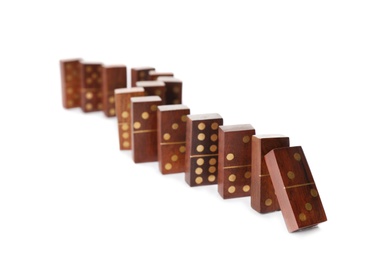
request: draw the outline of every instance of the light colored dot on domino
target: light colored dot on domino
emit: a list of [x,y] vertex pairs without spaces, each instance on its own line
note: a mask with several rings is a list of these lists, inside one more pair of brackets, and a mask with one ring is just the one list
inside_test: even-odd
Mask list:
[[212,134],[210,137],[211,141],[215,142],[216,141],[218,140],[218,135],[216,134]]
[[124,110],[121,114],[121,117],[124,118],[128,118],[129,116],[129,112],[125,111]]
[[250,185],[244,185],[243,187],[243,191],[246,192],[248,192],[250,189]]
[[178,156],[176,155],[172,155],[171,158],[172,161],[175,162],[178,160]]
[[181,121],[184,122],[188,121],[187,120],[187,115],[182,115],[181,117]]
[[141,115],[141,117],[145,120],[149,118],[149,113],[147,112],[143,112]]
[[166,171],[167,170],[171,170],[172,168],[172,164],[170,163],[166,163],[165,166]]
[[208,178],[209,183],[210,182],[214,182],[216,180],[216,176],[214,175],[209,175]]
[[116,113],[114,108],[110,108],[112,109],[109,109],[109,114],[113,116],[113,115],[117,114]]
[[250,137],[247,135],[245,136],[244,136],[242,140],[244,143],[248,143],[250,141]]
[[98,75],[95,73],[93,73],[92,76],[93,79],[97,79]]
[[294,153],[294,159],[298,161],[302,160],[301,159],[301,155],[298,153]]
[[209,161],[210,166],[211,165],[215,165],[217,162],[218,161],[214,158],[211,158]]
[[102,103],[98,103],[97,106],[98,109],[101,110],[103,106]]
[[203,152],[204,150],[204,146],[202,145],[198,145],[196,149],[198,152]]
[[232,174],[228,176],[228,180],[231,182],[234,182],[236,179],[236,175],[234,174]]
[[215,122],[211,124],[211,128],[214,130],[217,130],[219,125],[217,122]]
[[300,221],[303,221],[301,222],[306,221],[306,219],[307,219],[305,214],[304,213],[300,213],[299,216]]
[[272,205],[273,202],[272,199],[269,198],[265,200],[265,205],[268,206]]
[[141,127],[141,123],[139,122],[134,122],[133,126],[135,130],[136,129],[139,129]]
[[186,147],[184,146],[180,146],[179,150],[181,153],[185,153],[186,151]]
[[87,66],[86,69],[87,72],[91,72],[92,71],[92,67],[91,66]]
[[173,92],[177,94],[180,93],[180,86],[176,86],[173,88]]
[[162,93],[160,89],[156,89],[154,92],[154,94],[160,96]]
[[87,78],[86,81],[86,82],[88,85],[92,84],[92,79],[91,78]]
[[91,92],[87,92],[85,95],[86,99],[90,99],[89,100],[93,98],[93,93]]
[[73,106],[74,102],[73,100],[67,100],[67,105],[69,106]]
[[195,170],[195,172],[198,176],[199,175],[203,173],[203,169],[199,167],[198,166]]
[[197,140],[203,141],[205,138],[205,134],[203,133],[199,133],[197,137],[199,139]]
[[169,140],[171,137],[172,136],[168,133],[165,133],[163,136],[164,141],[165,140]]
[[306,210],[311,211],[312,210],[312,206],[311,203],[306,203],[305,206]]
[[313,189],[310,190],[311,196],[313,197],[317,197],[318,195],[318,194],[317,190],[313,188]]
[[157,111],[157,105],[151,105],[150,110],[153,111]]
[[128,148],[130,145],[131,144],[127,141],[124,141],[123,143],[123,147]]
[[122,135],[122,136],[124,139],[128,139],[129,137],[129,133],[128,132],[124,132]]
[[217,145],[211,145],[210,148],[211,153],[212,152],[216,152],[217,150]]
[[93,106],[91,103],[87,103],[85,106],[86,110],[89,110],[87,111],[92,110]]
[[251,173],[252,172],[249,171],[245,172],[244,176],[247,180],[248,179],[251,177]]
[[129,125],[127,123],[123,123],[125,124],[122,124],[121,128],[123,131],[127,131],[129,129]]
[[73,88],[67,88],[67,92],[66,90],[67,94],[72,94],[73,92]]
[[111,97],[109,97],[108,101],[110,102],[108,103],[114,104],[115,100],[115,99],[112,95]]
[[199,165],[200,166],[204,164],[204,159],[202,158],[198,158],[196,162],[198,166]]
[[228,188],[228,192],[232,194],[232,192],[233,194],[236,190],[235,186],[231,186]]
[[232,153],[228,153],[226,157],[226,159],[230,161],[234,159],[234,154]]
[[179,127],[180,126],[176,123],[173,123],[171,127],[172,127],[173,130],[177,130]]
[[180,104],[180,100],[178,99],[174,99],[173,102],[173,104]]
[[210,174],[211,173],[215,173],[216,171],[216,167],[214,166],[210,166],[208,170]]
[[291,171],[288,171],[287,175],[290,180],[291,178],[291,180],[295,178],[295,173]]
[[197,184],[201,184],[203,182],[203,178],[199,176],[199,177],[196,178],[195,181]]
[[200,130],[204,130],[205,128],[205,124],[203,123],[199,123],[198,126],[199,131]]

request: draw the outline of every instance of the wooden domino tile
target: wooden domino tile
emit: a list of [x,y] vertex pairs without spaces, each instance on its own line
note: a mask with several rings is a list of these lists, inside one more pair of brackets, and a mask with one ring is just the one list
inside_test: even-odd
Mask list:
[[149,72],[155,70],[155,68],[151,67],[134,67],[132,68],[131,69],[131,87],[135,87],[137,81],[145,81],[149,80]]
[[81,63],[81,107],[84,112],[101,111],[103,107],[102,100],[102,80],[101,76],[102,70],[102,64],[98,63]]
[[181,104],[182,102],[182,81],[176,78],[172,77],[166,77],[162,76],[157,78],[158,81],[164,81],[166,90],[165,95],[165,104]]
[[186,133],[186,127],[187,115],[190,114],[190,110],[187,106],[178,104],[179,105],[166,105],[158,106],[157,117],[158,141],[157,139],[158,147],[158,157],[160,172],[163,174],[184,172],[185,168]]
[[143,87],[145,91],[145,96],[151,96],[155,95],[160,97],[162,101],[162,104],[165,104],[165,94],[166,92],[165,83],[161,81],[139,81],[135,83],[137,87]]
[[69,108],[80,107],[80,94],[81,90],[80,77],[80,65],[81,59],[71,59],[69,60],[60,60],[61,81],[62,83],[62,102],[64,108]]
[[162,78],[162,76],[169,77],[173,77],[174,75],[173,73],[169,72],[161,72],[153,71],[149,71],[149,79],[152,80],[157,80],[157,78],[161,76]]
[[250,196],[251,174],[251,141],[252,135],[255,135],[255,129],[249,124],[245,124],[241,125],[219,126],[219,143],[218,166],[218,191],[224,199]]
[[103,113],[108,117],[116,116],[114,89],[125,88],[127,87],[127,75],[126,66],[103,66],[102,71],[102,89]]
[[304,153],[301,146],[295,147],[275,148],[265,155],[265,159],[275,190],[286,225],[289,232],[293,232],[298,230],[316,225],[327,220],[325,212],[315,183]]
[[254,135],[252,138],[252,165],[251,188],[251,205],[253,209],[261,213],[266,213],[280,210],[279,204],[275,192],[270,175],[269,174],[267,166],[265,162],[264,155],[271,151],[273,149],[283,147],[289,147],[289,138],[281,135]]
[[157,161],[158,157],[157,152],[157,107],[162,105],[162,101],[160,97],[156,96],[146,96],[144,97],[135,97],[131,98],[131,125],[133,129],[132,132],[132,139],[133,159],[135,163]]
[[186,144],[185,167],[185,180],[191,187],[196,186],[216,184],[217,183],[218,169],[218,132],[219,126],[223,125],[223,119],[218,113],[214,113],[210,114],[187,115]]
[[135,97],[144,96],[144,88],[135,87],[133,88],[120,88],[114,90],[115,96],[115,103],[118,127],[120,150],[131,150],[132,146],[131,139],[132,134],[131,119],[131,109],[130,98]]

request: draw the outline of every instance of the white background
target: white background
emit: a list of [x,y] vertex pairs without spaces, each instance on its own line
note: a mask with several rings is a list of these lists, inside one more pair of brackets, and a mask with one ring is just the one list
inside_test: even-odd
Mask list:
[[[390,5],[389,1],[220,1],[122,1],[36,1],[0,3],[0,116],[0,259],[199,259],[325,259],[334,258],[389,259],[388,243],[389,227],[389,153]],[[223,200],[214,186],[191,188],[184,182],[184,174],[161,176],[155,163],[133,164],[130,152],[119,151],[115,117],[107,120],[101,112],[85,114],[78,109],[64,110],[61,101],[59,59],[78,58],[108,64],[126,64],[128,68],[138,66],[154,66],[157,71],[171,71],[184,82],[183,103],[189,106],[192,114],[220,112],[226,125],[251,123],[259,134],[283,134],[290,137],[291,145],[303,146],[329,220],[316,228],[292,234],[288,233],[280,212],[261,215],[250,208],[250,198]]]

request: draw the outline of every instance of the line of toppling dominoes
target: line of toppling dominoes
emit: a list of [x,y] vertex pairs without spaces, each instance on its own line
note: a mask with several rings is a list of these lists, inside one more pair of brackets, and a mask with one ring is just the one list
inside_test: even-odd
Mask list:
[[158,161],[161,174],[185,173],[185,180],[191,187],[197,186],[217,184],[219,193],[224,199],[251,196],[251,205],[254,210],[263,213],[281,210],[289,232],[293,232],[305,228],[314,226],[327,220],[319,194],[302,148],[289,146],[289,138],[281,135],[256,135],[255,129],[249,124],[233,125],[223,125],[223,118],[217,113],[190,115],[190,109],[182,104],[182,81],[174,77],[173,73],[158,72],[152,67],[135,67],[131,69],[131,86],[127,89],[127,66],[106,66],[100,63],[86,63],[80,59],[60,60],[63,106],[67,108],[81,107],[84,112],[103,111],[107,117],[117,116],[118,122],[119,144],[121,150],[132,150],[134,163]]

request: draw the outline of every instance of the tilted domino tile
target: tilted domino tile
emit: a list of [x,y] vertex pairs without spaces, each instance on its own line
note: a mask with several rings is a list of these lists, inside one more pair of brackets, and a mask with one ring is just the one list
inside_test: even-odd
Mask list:
[[157,161],[158,157],[157,152],[157,107],[162,104],[161,98],[157,96],[147,96],[143,97],[135,97],[131,98],[131,118],[133,131],[132,134],[132,141],[133,159],[135,163]]
[[218,179],[218,191],[224,199],[241,197],[246,196],[250,196],[251,172],[251,139],[252,135],[255,135],[255,129],[249,124],[244,124],[240,125],[219,126],[219,130]]
[[80,94],[81,90],[80,71],[80,65],[81,59],[70,59],[68,60],[60,60],[61,79],[62,85],[62,102],[64,108],[69,108],[80,107]]
[[253,209],[261,213],[266,213],[280,210],[279,204],[277,199],[270,175],[269,174],[267,166],[265,162],[264,155],[273,149],[283,147],[289,147],[289,138],[285,136],[279,135],[254,135],[252,138],[252,165],[251,188],[251,205]]
[[102,70],[102,64],[98,63],[81,63],[81,107],[84,112],[101,111],[103,107],[102,100],[102,80],[101,76]]
[[288,231],[293,232],[298,230],[316,225],[327,220],[325,212],[313,177],[301,146],[293,147],[277,148],[272,150],[264,156],[275,190],[278,200]]
[[115,103],[118,126],[119,142],[120,150],[131,150],[132,146],[131,141],[132,132],[131,121],[131,106],[130,99],[133,97],[144,96],[144,88],[134,87],[132,88],[123,88],[115,89]]
[[125,88],[127,87],[127,75],[126,66],[119,65],[117,66],[103,66],[102,75],[102,92],[103,94],[102,98],[103,102],[103,112],[107,117],[111,117],[116,115],[115,108],[115,102],[114,89]]
[[218,168],[218,129],[220,125],[223,125],[223,119],[218,113],[212,113],[208,114],[187,115],[187,122],[186,145],[185,168],[185,180],[191,187],[196,186],[216,184],[217,182]]
[[149,72],[155,70],[155,68],[151,67],[134,67],[132,68],[131,69],[131,87],[135,87],[137,81],[145,81],[149,80]]
[[179,105],[166,105],[158,106],[157,118],[158,140],[158,157],[160,172],[163,174],[184,172],[185,168],[186,131],[186,126],[187,116],[190,112],[190,110],[187,106],[178,104]]

